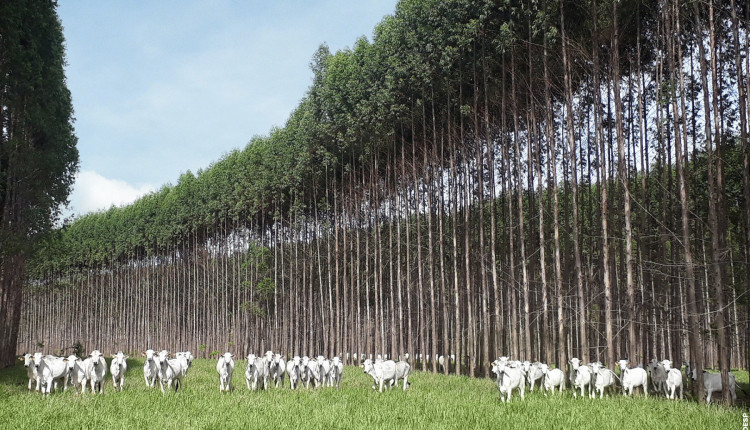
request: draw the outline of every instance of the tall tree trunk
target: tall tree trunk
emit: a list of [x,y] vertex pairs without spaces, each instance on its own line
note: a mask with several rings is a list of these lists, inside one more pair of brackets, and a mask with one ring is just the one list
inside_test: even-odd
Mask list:
[[578,301],[578,317],[581,360],[589,363],[589,354],[586,325],[586,310],[584,292],[584,287],[579,238],[579,221],[578,206],[579,202],[578,191],[578,170],[576,152],[577,152],[574,131],[574,121],[573,98],[571,78],[572,69],[569,58],[567,37],[565,31],[565,23],[563,3],[560,3],[561,21],[562,51],[564,74],[565,98],[567,110],[566,118],[571,174],[572,204],[572,216],[571,225],[573,240],[573,248]]
[[[680,101],[679,110],[676,97],[671,98],[676,118],[675,124],[682,124],[682,133],[676,129],[675,138],[675,167],[677,171],[678,177],[681,211],[682,241],[685,264],[685,275],[687,287],[687,306],[689,333],[688,333],[691,355],[691,368],[695,370],[697,379],[693,386],[693,394],[702,402],[704,398],[703,373],[703,348],[699,336],[700,330],[698,318],[698,311],[690,226],[689,185],[688,174],[687,127],[685,119],[685,93],[687,89],[684,82],[683,74],[678,72],[682,69],[682,55],[681,44],[675,42],[672,34],[679,35],[681,26],[679,11],[680,7],[680,0],[674,0],[669,16],[673,16],[675,29],[674,33],[666,31],[666,38],[669,42],[671,79],[674,83],[679,75]],[[683,159],[683,144],[681,140],[684,140],[685,150]],[[675,56],[679,61],[675,67],[674,60]],[[677,56],[674,55],[675,45],[677,49]],[[692,375],[688,375],[689,381]],[[680,116],[676,115],[680,111]]]
[[631,215],[631,200],[630,185],[625,148],[623,124],[622,102],[620,94],[619,45],[619,34],[617,2],[613,2],[613,23],[614,33],[612,41],[612,52],[613,58],[612,63],[614,103],[615,107],[615,122],[618,153],[618,164],[619,178],[624,188],[624,210],[625,232],[626,236],[625,245],[626,284],[628,301],[628,315],[629,321],[628,326],[629,352],[630,360],[636,363],[640,360],[636,335],[636,324],[637,316],[635,304],[635,283],[633,271],[633,237]]
[[[601,243],[604,295],[604,299],[606,354],[606,366],[613,370],[615,363],[614,334],[612,316],[613,309],[612,302],[612,292],[610,271],[608,213],[608,194],[607,153],[605,145],[601,115],[601,95],[600,80],[601,72],[599,60],[599,45],[598,40],[597,21],[595,18],[594,25],[593,69],[594,89],[594,117],[595,139],[599,144],[598,162],[600,170],[599,184],[601,199],[601,222],[602,236]],[[597,5],[595,0],[593,9],[597,10]]]
[[[725,276],[725,226],[723,222],[723,173],[721,153],[721,146],[722,130],[718,97],[719,91],[718,87],[717,52],[714,22],[714,9],[713,0],[709,0],[709,32],[710,46],[711,88],[713,112],[709,111],[707,102],[708,86],[706,82],[707,71],[705,67],[705,59],[702,40],[699,45],[706,116],[706,141],[708,157],[709,223],[711,234],[712,266],[714,290],[717,310],[716,316],[718,359],[722,377],[723,395],[723,401],[727,404],[731,404],[732,400],[729,388],[729,343],[726,323],[728,319],[724,288]],[[709,113],[712,113],[715,140],[711,138],[711,132],[709,122]]]

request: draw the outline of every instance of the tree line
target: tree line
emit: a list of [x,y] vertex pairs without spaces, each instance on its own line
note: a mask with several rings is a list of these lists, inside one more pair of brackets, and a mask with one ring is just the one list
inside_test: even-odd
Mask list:
[[748,368],[748,281],[750,277],[750,202],[747,93],[749,7],[741,2],[657,0],[517,1],[512,2],[404,0],[375,28],[372,41],[361,37],[352,47],[333,53],[323,44],[312,58],[313,83],[285,124],[194,174],[187,172],[176,181],[128,206],[82,216],[50,235],[29,264],[18,349],[67,348],[76,342],[131,351],[154,346],[195,350],[204,357],[229,347],[247,352],[270,348],[291,354],[318,353],[353,358],[353,353],[456,355],[455,364],[439,369],[436,360],[419,360],[418,369],[482,376],[499,354],[563,364],[575,356],[585,362],[601,359],[610,369],[623,356],[636,363],[665,358],[720,369],[725,379],[731,366]]

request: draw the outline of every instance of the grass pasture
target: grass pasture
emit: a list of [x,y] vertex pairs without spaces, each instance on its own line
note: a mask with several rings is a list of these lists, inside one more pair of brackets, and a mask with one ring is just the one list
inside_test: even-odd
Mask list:
[[[573,399],[570,389],[561,396],[545,397],[539,392],[527,393],[524,403],[516,395],[511,404],[501,404],[493,380],[413,372],[409,391],[393,390],[380,394],[370,388],[372,380],[357,367],[346,367],[340,391],[330,388],[291,391],[288,387],[260,392],[248,392],[244,380],[245,360],[237,361],[234,378],[235,391],[229,394],[220,394],[214,360],[197,359],[185,381],[184,391],[162,395],[159,389],[146,389],[142,374],[142,359],[128,359],[129,368],[124,392],[114,393],[109,375],[103,395],[75,396],[71,390],[44,398],[39,394],[27,392],[25,369],[19,364],[15,368],[0,370],[0,428],[17,429],[66,428],[140,428],[161,429],[220,428],[329,429],[342,428],[393,429],[397,428],[420,429],[528,428],[623,429],[669,428],[694,429],[742,429],[742,413],[748,413],[747,407],[706,406],[687,401],[669,401],[663,398],[624,398],[619,395],[601,400]],[[747,391],[748,372],[735,372]]]

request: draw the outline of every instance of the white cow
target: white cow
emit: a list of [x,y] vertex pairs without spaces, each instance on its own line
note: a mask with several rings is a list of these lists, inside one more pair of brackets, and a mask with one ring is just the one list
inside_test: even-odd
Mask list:
[[186,376],[188,372],[190,367],[192,354],[189,352],[179,352],[175,354],[175,358],[178,362],[182,371],[183,376]]
[[112,359],[110,366],[110,373],[112,374],[113,382],[114,387],[115,391],[122,391],[124,386],[125,378],[125,373],[127,369],[127,363],[126,361],[128,357],[120,350]]
[[648,375],[645,369],[637,367],[638,368],[628,368],[629,360],[619,360],[617,364],[621,370],[621,381],[623,389],[623,395],[632,395],[633,388],[641,386],[646,397],[648,397]]
[[331,367],[331,363],[328,359],[323,356],[318,356],[316,360],[318,364],[319,368],[319,377],[322,387],[327,385],[332,386],[329,376]]
[[555,387],[559,387],[559,392],[563,391],[565,387],[565,376],[563,371],[557,368],[553,369],[549,369],[547,364],[542,363],[540,367],[544,376],[542,385],[544,389],[544,395],[547,396],[547,391],[552,391],[553,395]]
[[232,378],[235,365],[232,353],[227,352],[219,357],[216,367],[216,369],[219,375],[220,387],[220,392],[229,392],[233,390]]
[[90,384],[92,393],[97,393],[101,394],[103,391],[104,379],[106,375],[106,361],[99,350],[94,350],[84,362],[86,365],[86,377]]
[[594,398],[594,393],[591,386],[591,369],[585,365],[581,365],[581,361],[577,358],[573,358],[569,360],[576,375],[574,382],[574,397],[577,397],[577,389],[580,389],[582,398],[583,398],[585,389],[588,388],[590,397]]
[[366,359],[363,365],[364,372],[370,375],[374,381],[373,389],[376,389],[375,385],[379,385],[379,391],[381,394],[386,381],[394,380],[396,376],[396,363],[391,360],[383,361],[378,359],[374,362],[370,359]]
[[332,386],[335,385],[337,389],[340,389],[340,385],[341,379],[343,374],[344,366],[339,357],[337,356],[332,359],[331,363],[331,367],[330,371],[329,376]]
[[392,386],[396,385],[402,378],[404,382],[403,385],[404,392],[409,384],[408,381],[408,377],[410,373],[410,366],[408,362],[404,361],[397,361],[396,364],[396,369],[394,377],[390,384]]
[[37,383],[37,369],[34,365],[33,354],[27,353],[20,359],[23,360],[26,368],[28,380],[28,390],[31,391],[32,389],[32,385],[35,385],[35,390],[39,391],[39,387]]
[[594,382],[594,398],[598,391],[600,395],[600,399],[603,398],[604,390],[608,387],[614,387],[615,381],[617,376],[614,372],[609,369],[605,368],[600,362],[592,363]]
[[152,388],[155,386],[156,379],[158,378],[158,367],[156,361],[155,350],[148,349],[145,353],[145,362],[143,368],[144,377],[147,387]]
[[305,385],[305,389],[309,387],[310,378],[310,374],[308,366],[310,358],[306,355],[301,358],[301,364],[299,378],[301,382]]
[[[710,403],[713,393],[716,392],[721,393],[723,390],[723,383],[720,373],[710,373],[704,369],[703,373],[704,389],[706,396],[706,403]],[[728,374],[730,394],[733,402],[736,400],[736,376],[730,372]],[[692,369],[692,371],[689,371],[691,377],[695,382],[697,379],[697,373],[696,369]]]
[[321,366],[317,358],[312,358],[307,361],[307,375],[306,388],[309,388],[311,379],[312,380],[314,389],[321,385],[322,381],[321,374]]
[[[528,361],[524,361],[522,364],[522,368],[526,374],[526,380],[530,387],[530,391],[533,391],[535,384],[537,380],[542,380],[544,376],[541,369],[541,363],[537,362],[532,363]],[[541,381],[540,382],[540,388],[541,386]]]
[[[525,384],[525,373],[521,367],[511,367],[506,362],[500,361],[494,361],[492,370],[496,375],[496,381],[500,396],[501,401],[506,402],[510,402],[513,389],[518,389],[522,400],[524,400]],[[506,397],[502,397],[504,393]]]
[[263,360],[267,371],[270,376],[270,368],[271,364],[273,361],[274,357],[274,353],[270,350],[268,350],[263,357]]
[[247,389],[255,391],[258,386],[258,382],[262,382],[262,389],[267,389],[268,379],[268,370],[266,366],[264,358],[257,357],[253,354],[249,354],[247,358],[247,366],[245,374],[246,378]]
[[302,368],[301,359],[299,356],[295,356],[286,363],[286,371],[288,375],[290,383],[290,388],[294,390],[298,385],[302,379]]
[[269,376],[274,383],[276,389],[280,384],[282,388],[284,383],[285,363],[284,357],[280,354],[275,354],[270,364],[269,371]]
[[86,367],[89,363],[87,361],[79,359],[76,355],[71,355],[67,358],[68,372],[68,381],[69,385],[72,385],[76,393],[84,393],[88,382],[86,375]]
[[36,368],[38,385],[41,389],[42,394],[47,395],[53,390],[58,389],[58,383],[63,382],[63,392],[67,388],[68,380],[68,366],[65,358],[51,355],[42,356],[42,353],[35,353],[33,357],[34,365]]
[[682,372],[678,369],[672,368],[672,364],[670,360],[666,359],[661,362],[667,374],[666,381],[666,386],[667,398],[674,399],[676,391],[679,387],[680,395],[680,399],[683,399],[683,387]]
[[182,380],[185,374],[185,370],[187,367],[186,363],[179,359],[170,359],[168,351],[162,350],[157,356],[156,360],[158,368],[158,374],[161,390],[163,394],[165,393],[164,384],[166,383],[168,389],[171,389],[174,384],[175,393],[182,384]]
[[187,365],[187,369],[185,370],[184,374],[187,375],[188,371],[192,365],[194,358],[193,354],[189,351],[182,351],[184,352],[179,352],[175,354],[175,358],[183,357]]

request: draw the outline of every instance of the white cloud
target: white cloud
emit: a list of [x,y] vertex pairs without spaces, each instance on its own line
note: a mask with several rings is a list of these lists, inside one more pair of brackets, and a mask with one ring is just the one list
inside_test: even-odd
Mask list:
[[155,190],[153,186],[146,184],[135,186],[121,180],[107,178],[94,171],[83,170],[78,173],[71,195],[70,209],[78,215],[109,208],[113,205],[118,206],[126,205],[146,194]]

